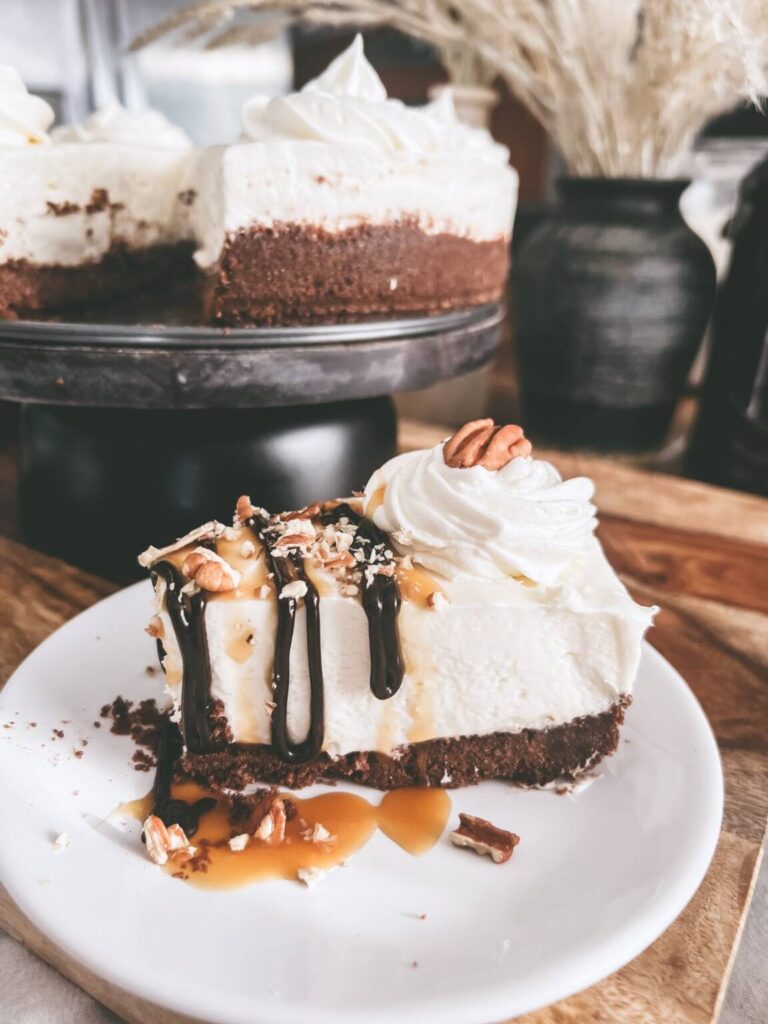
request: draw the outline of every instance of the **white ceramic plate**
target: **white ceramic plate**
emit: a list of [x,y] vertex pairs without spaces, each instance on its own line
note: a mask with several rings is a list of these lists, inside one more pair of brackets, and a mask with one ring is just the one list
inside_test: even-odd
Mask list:
[[[430,853],[416,860],[378,833],[346,868],[335,871],[311,892],[289,882],[270,882],[225,892],[197,891],[152,866],[142,851],[135,822],[123,830],[103,818],[119,803],[145,793],[152,779],[131,768],[132,742],[92,726],[101,705],[120,694],[133,699],[157,695],[161,682],[145,671],[155,660],[153,644],[142,632],[149,606],[149,584],[140,584],[99,603],[55,633],[24,662],[0,694],[0,732],[0,880],[26,915],[66,952],[108,981],[162,1006],[220,1024],[392,1023],[401,1014],[420,1024],[479,1024],[529,1011],[585,988],[629,961],[654,940],[684,908],[702,880],[716,844],[722,812],[722,777],[717,748],[704,714],[680,676],[647,645],[619,752],[602,767],[602,778],[573,797],[519,790],[494,782],[454,792],[453,809],[479,814],[522,835],[511,862],[501,866],[452,847],[445,836]],[[71,837],[68,848],[55,852],[50,841],[62,831]]]

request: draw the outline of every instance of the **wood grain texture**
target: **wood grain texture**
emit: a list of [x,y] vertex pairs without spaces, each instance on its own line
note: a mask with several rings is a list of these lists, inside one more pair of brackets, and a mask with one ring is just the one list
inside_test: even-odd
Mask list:
[[[681,917],[647,950],[626,967],[589,990],[542,1011],[518,1019],[525,1024],[713,1024],[743,920],[768,813],[768,615],[765,591],[768,578],[768,501],[640,471],[612,462],[571,455],[553,457],[565,474],[586,473],[596,480],[603,519],[600,536],[636,599],[662,607],[649,639],[685,677],[710,718],[719,742],[726,778],[725,816],[718,849],[704,883]],[[0,678],[4,681],[16,665],[54,628],[112,590],[112,586],[0,537]],[[61,971],[132,1024],[178,1024],[180,1019],[108,986],[50,945],[0,890],[0,923]],[[401,438],[403,448],[431,445],[451,431],[406,423]]]

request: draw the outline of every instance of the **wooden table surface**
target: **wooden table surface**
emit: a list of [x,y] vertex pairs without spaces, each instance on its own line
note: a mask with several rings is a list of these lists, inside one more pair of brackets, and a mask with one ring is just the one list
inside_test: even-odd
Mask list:
[[[726,795],[723,827],[715,857],[703,885],[679,919],[642,955],[597,986],[547,1009],[517,1019],[528,1024],[702,1024],[716,1020],[754,882],[768,809],[768,501],[671,477],[646,473],[608,460],[560,454],[554,458],[564,475],[584,473],[595,479],[601,519],[600,536],[614,565],[638,600],[662,606],[649,641],[683,674],[707,713],[719,742],[725,775]],[[114,586],[0,536],[0,680],[5,681],[20,661],[56,627],[113,590]],[[68,958],[30,925],[0,888],[0,924],[132,1024],[169,1024],[181,1018],[143,1003],[101,981]],[[432,444],[445,432],[407,422],[400,429],[403,448]],[[8,531],[10,471],[0,463],[0,530]]]

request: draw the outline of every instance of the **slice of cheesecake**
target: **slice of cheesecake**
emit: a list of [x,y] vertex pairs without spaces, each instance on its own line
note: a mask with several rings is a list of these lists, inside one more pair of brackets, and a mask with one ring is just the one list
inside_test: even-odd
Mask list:
[[398,456],[374,473],[361,497],[319,503],[300,511],[271,515],[242,497],[232,526],[211,522],[164,549],[150,548],[139,558],[154,579],[156,607],[148,631],[157,638],[168,689],[184,741],[186,768],[207,785],[236,788],[261,779],[299,787],[320,778],[342,777],[381,788],[418,785],[458,786],[493,777],[535,786],[577,777],[615,750],[652,610],[635,604],[611,568],[596,538],[591,482],[583,477],[564,482],[550,464],[532,458],[521,428],[477,420],[437,447]]

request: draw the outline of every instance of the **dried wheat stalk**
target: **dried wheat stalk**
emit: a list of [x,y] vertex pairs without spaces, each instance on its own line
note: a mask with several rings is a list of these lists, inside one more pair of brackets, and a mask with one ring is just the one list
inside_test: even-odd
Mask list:
[[572,172],[580,175],[649,176],[671,174],[696,134],[711,117],[746,100],[756,102],[768,92],[768,0],[460,0],[236,0],[203,0],[170,16],[134,42],[136,48],[163,36],[185,30],[207,35],[209,46],[238,40],[260,40],[296,22],[321,25],[391,26],[433,45],[456,84],[487,84],[499,74],[550,134]]

